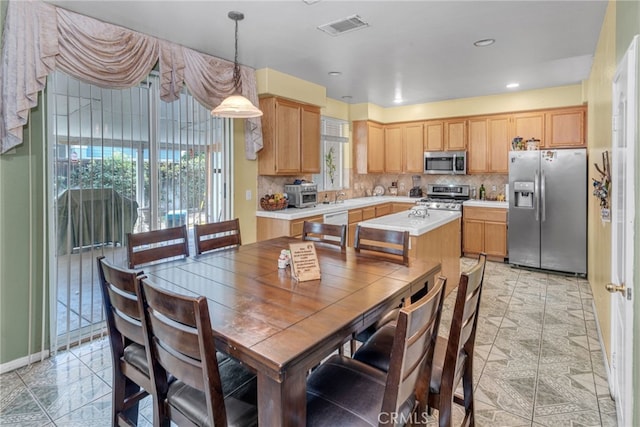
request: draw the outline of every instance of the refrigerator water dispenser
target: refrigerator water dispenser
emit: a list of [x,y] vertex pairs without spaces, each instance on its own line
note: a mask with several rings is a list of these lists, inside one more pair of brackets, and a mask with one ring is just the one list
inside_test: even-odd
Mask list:
[[520,208],[533,208],[534,182],[532,181],[525,182],[513,182],[514,200],[514,206]]

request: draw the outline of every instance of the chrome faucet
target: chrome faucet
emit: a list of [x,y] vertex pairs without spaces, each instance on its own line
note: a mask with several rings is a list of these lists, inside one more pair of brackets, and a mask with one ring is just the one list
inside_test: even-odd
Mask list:
[[344,201],[344,197],[345,199],[346,195],[344,192],[340,191],[341,192],[336,192],[334,198],[334,203],[336,204],[345,202]]

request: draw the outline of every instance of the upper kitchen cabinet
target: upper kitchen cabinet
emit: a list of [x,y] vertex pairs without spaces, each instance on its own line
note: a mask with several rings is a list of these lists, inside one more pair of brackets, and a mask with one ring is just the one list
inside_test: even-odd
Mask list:
[[544,145],[544,134],[545,114],[541,111],[532,111],[534,112],[518,113],[512,115],[512,122],[513,126],[512,135],[512,139],[515,137],[521,137],[526,141],[533,138],[540,140],[540,146]]
[[258,154],[258,174],[263,175],[294,175],[304,173],[320,173],[320,108],[318,107],[276,97],[260,98],[260,107],[263,112],[262,120],[263,134],[263,148]]
[[480,173],[508,173],[508,153],[510,146],[511,138],[509,130],[510,126],[510,116],[489,116],[487,117],[474,117],[469,119],[468,165],[467,166],[469,174]]
[[445,151],[462,151],[466,150],[467,144],[467,118],[463,118],[444,121],[444,147]]
[[422,173],[424,169],[423,162],[424,153],[423,132],[423,126],[422,122],[407,123],[388,125],[384,126],[385,142],[385,154],[384,169],[386,173]]
[[402,173],[403,147],[403,125],[399,124],[395,125],[384,126],[384,158],[384,171],[387,173]]
[[546,123],[545,121],[546,129],[544,146],[548,148],[569,148],[582,147],[586,146],[585,135],[585,124],[586,108],[582,106],[548,111],[545,115]]
[[422,174],[424,170],[424,136],[425,134],[423,122],[417,122],[415,123],[408,123],[404,125],[403,134],[403,172],[410,173],[417,173]]
[[373,173],[384,173],[385,159],[385,134],[383,125],[372,121],[353,121],[353,145],[356,173],[360,174]]
[[444,125],[443,121],[428,121],[423,123],[424,137],[424,151],[444,151]]

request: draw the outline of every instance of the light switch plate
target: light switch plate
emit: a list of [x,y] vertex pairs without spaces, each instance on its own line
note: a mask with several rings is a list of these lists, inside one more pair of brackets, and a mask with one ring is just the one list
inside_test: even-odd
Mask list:
[[252,199],[252,191],[250,190],[246,190],[246,199],[247,201]]

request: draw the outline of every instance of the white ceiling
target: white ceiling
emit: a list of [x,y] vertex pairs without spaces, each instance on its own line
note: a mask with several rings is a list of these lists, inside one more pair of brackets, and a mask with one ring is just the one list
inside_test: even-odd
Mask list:
[[[226,15],[233,10],[244,12],[245,19],[239,22],[239,62],[258,69],[267,67],[326,87],[328,97],[352,103],[368,102],[387,107],[494,94],[507,92],[506,83],[519,82],[521,90],[576,84],[588,77],[608,0],[506,1],[341,1],[323,0],[310,5],[301,0],[277,1],[82,1],[48,0],[56,5],[96,18],[169,40],[218,57],[234,60],[234,23]],[[333,37],[317,29],[321,25],[356,14],[368,23],[369,27]],[[473,47],[474,40],[495,38],[495,45],[482,48]],[[341,71],[341,76],[329,76],[329,71]],[[398,94],[403,100],[402,104],[393,103]]]

